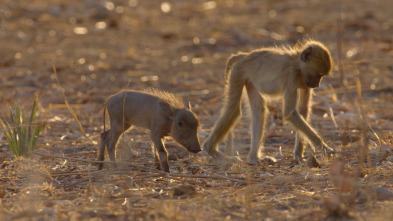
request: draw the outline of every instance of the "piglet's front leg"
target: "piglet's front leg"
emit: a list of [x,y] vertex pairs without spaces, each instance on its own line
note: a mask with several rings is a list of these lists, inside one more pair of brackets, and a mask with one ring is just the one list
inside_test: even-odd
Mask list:
[[160,169],[164,171],[169,173],[170,172],[168,158],[168,154],[165,147],[163,143],[163,139],[159,136],[154,136],[152,133],[151,138],[152,140],[154,145],[155,151],[155,157],[157,162],[157,157],[160,164]]

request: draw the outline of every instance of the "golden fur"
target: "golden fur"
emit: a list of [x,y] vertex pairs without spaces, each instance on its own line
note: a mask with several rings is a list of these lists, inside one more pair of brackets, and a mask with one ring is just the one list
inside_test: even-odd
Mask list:
[[[330,74],[332,66],[332,59],[329,51],[322,43],[309,39],[297,43],[294,47],[279,47],[261,48],[247,53],[241,52],[230,56],[227,61],[226,72],[225,101],[220,116],[215,125],[212,132],[203,145],[204,149],[210,153],[213,157],[229,159],[219,152],[217,148],[218,143],[228,134],[241,113],[240,103],[243,88],[246,87],[252,113],[252,136],[251,147],[249,158],[249,163],[257,163],[261,158],[260,148],[263,136],[263,132],[267,110],[266,109],[266,97],[283,97],[283,113],[284,119],[288,121],[315,147],[319,147],[323,150],[333,151],[325,144],[319,136],[307,122],[310,111],[310,102],[313,88],[318,87],[323,76]],[[294,153],[296,159],[301,159],[303,155],[304,145],[298,135]]]

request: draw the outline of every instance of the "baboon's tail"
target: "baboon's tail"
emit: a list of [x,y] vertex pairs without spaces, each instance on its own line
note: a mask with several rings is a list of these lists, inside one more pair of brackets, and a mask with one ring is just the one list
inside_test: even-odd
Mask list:
[[237,53],[239,54],[234,54],[230,56],[227,60],[225,75],[225,79],[228,80],[230,71],[231,70],[233,65],[241,58],[244,56],[242,53]]

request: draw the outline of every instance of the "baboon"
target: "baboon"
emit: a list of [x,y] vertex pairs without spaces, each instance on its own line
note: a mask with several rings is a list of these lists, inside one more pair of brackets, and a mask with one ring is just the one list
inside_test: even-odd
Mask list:
[[[219,118],[216,123],[211,133],[203,144],[203,149],[207,151],[210,155],[216,158],[233,159],[226,156],[219,151],[217,146],[227,135],[231,131],[233,126],[241,113],[241,97],[244,86],[246,89],[252,115],[252,131],[251,148],[249,154],[249,163],[254,164],[259,162],[262,156],[261,151],[261,143],[263,139],[263,132],[267,112],[266,101],[269,98],[279,97],[283,98],[283,119],[291,123],[297,131],[294,152],[294,156],[297,161],[302,160],[305,146],[300,136],[301,135],[309,141],[313,147],[317,147],[325,152],[334,153],[333,149],[326,145],[318,134],[307,122],[310,114],[312,93],[314,88],[318,87],[322,78],[327,75],[330,75],[332,67],[332,59],[329,51],[326,46],[319,42],[311,39],[307,39],[299,42],[294,47],[276,47],[262,48],[246,53],[241,52],[231,55],[227,60],[225,80],[226,80],[224,105]],[[233,152],[232,149],[226,152]]]
[[[111,96],[107,99],[104,111],[104,131],[101,135],[100,151],[98,160],[103,162],[104,158],[105,146],[107,146],[108,154],[111,161],[116,161],[115,156],[116,145],[121,134],[127,130],[132,126],[142,127],[150,130],[150,136],[154,146],[153,150],[157,166],[157,168],[170,173],[168,161],[168,154],[164,145],[164,138],[169,135],[177,142],[182,145],[190,152],[196,153],[201,150],[198,134],[199,120],[197,116],[191,111],[191,107],[186,107],[181,98],[171,93],[162,91],[155,89],[141,91],[125,90]],[[107,109],[110,119],[111,129],[105,132],[105,109]],[[102,162],[97,169],[102,169]]]

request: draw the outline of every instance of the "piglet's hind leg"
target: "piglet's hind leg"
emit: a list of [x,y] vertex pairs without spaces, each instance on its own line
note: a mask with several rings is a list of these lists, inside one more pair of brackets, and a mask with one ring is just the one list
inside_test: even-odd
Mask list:
[[[105,148],[108,144],[109,135],[110,131],[108,130],[103,133],[101,133],[100,145],[99,150],[99,154],[98,161],[104,161]],[[99,163],[98,168],[98,170],[101,170],[103,167],[103,163]]]

